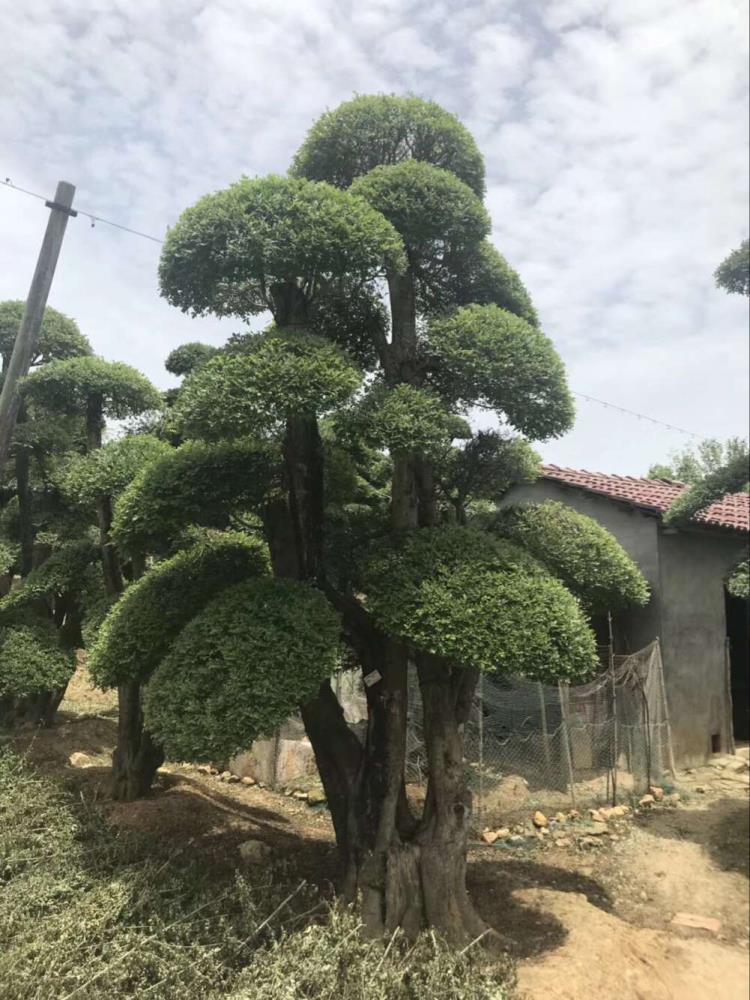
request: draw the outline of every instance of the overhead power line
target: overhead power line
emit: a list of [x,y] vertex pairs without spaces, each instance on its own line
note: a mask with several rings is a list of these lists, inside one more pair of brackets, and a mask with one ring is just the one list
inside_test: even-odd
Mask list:
[[577,391],[571,390],[573,394],[588,401],[625,414],[651,423],[698,439],[703,440],[705,436],[692,431],[657,419],[640,413]]
[[[589,395],[572,389],[574,395],[591,402],[638,419],[701,440],[706,436],[692,431]],[[165,240],[124,225],[84,209],[78,209],[78,213],[90,219],[92,227],[98,222],[162,245]],[[15,185],[8,176],[1,183],[5,186],[23,194],[45,202],[47,198],[43,195]]]
[[[99,215],[86,209],[78,208],[78,214],[85,216],[91,221],[92,228],[97,222],[105,224],[139,237],[149,240],[158,244],[163,244],[164,240],[154,236],[132,228]],[[9,177],[5,177],[1,184],[18,192],[43,201],[47,200],[45,196],[28,190],[15,185]]]

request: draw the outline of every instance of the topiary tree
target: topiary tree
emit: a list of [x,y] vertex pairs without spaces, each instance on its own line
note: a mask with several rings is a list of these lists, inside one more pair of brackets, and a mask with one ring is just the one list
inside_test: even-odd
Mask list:
[[168,356],[165,362],[165,367],[167,371],[177,376],[184,376],[189,374],[212,357],[218,352],[218,348],[199,342],[188,342],[174,349]]
[[[25,381],[22,390],[24,397],[50,413],[79,417],[85,422],[87,458],[71,467],[67,485],[84,507],[91,501],[98,522],[104,584],[110,602],[116,600],[124,589],[122,563],[111,537],[114,499],[138,469],[160,450],[159,442],[118,444],[108,448],[105,455],[94,455],[102,449],[102,435],[106,418],[123,419],[162,407],[162,396],[141,373],[127,365],[94,357],[80,357],[51,363],[31,375]],[[143,730],[140,684],[124,684],[118,690],[118,744],[113,757],[114,772],[113,793],[115,797],[127,797],[133,787],[142,784],[141,770],[145,769],[152,776],[164,757]],[[142,562],[133,566],[134,576],[142,572]]]
[[[90,355],[92,351],[89,341],[80,331],[75,321],[54,309],[46,307],[34,354],[31,360],[31,369],[52,361],[81,356]],[[0,301],[0,371],[4,371],[9,364],[15,341],[25,310],[25,302],[18,300]]]
[[[121,494],[144,468],[172,449],[165,442],[147,435],[122,437],[81,455],[68,455],[57,475],[58,484],[70,501],[94,518],[98,515],[101,541],[102,511],[109,515]],[[163,761],[163,751],[143,728],[141,684],[134,680],[118,687],[118,740],[113,756],[113,772],[112,793],[114,798],[128,800],[144,793],[149,787],[156,771]],[[144,571],[145,561],[143,552],[131,553],[124,567],[122,553],[117,551],[107,530],[107,545],[105,551],[115,572],[82,575],[80,584],[86,599],[81,634],[86,646],[91,645],[108,610],[120,597],[126,573],[132,580]]]
[[[542,515],[506,516],[504,538],[494,513],[483,520],[491,532],[472,526],[473,503],[489,504],[515,480],[534,477],[538,462],[526,438],[542,439],[564,433],[574,416],[563,368],[517,276],[488,247],[489,220],[483,205],[483,164],[473,139],[451,114],[415,98],[376,97],[350,101],[315,124],[293,164],[294,178],[242,181],[187,210],[167,237],[160,267],[162,294],[188,312],[243,316],[270,308],[277,326],[259,338],[240,336],[186,378],[174,410],[180,432],[205,439],[156,462],[124,495],[114,529],[123,546],[152,535],[160,522],[175,537],[186,522],[236,524],[245,510],[246,530],[261,531],[268,544],[274,579],[251,579],[226,590],[182,629],[150,680],[146,716],[165,743],[181,756],[227,755],[269,729],[298,703],[326,792],[343,862],[345,895],[361,894],[364,923],[372,934],[433,926],[457,944],[487,932],[465,888],[466,849],[472,814],[462,755],[462,733],[480,671],[520,671],[543,679],[584,677],[595,665],[594,640],[579,593],[599,577],[585,568],[584,522],[563,522],[556,535]],[[414,816],[404,789],[408,661],[415,662],[423,706],[430,781],[423,813]],[[327,677],[336,664],[339,636],[346,642],[346,660],[365,676],[369,719],[365,745],[350,731]],[[203,474],[180,477],[179,462],[195,468],[240,446],[268,461],[254,497],[236,472],[217,483],[215,507]],[[616,556],[606,596],[643,599],[643,582],[614,541],[589,530],[587,538],[602,558]],[[474,437],[465,416],[476,405],[494,411],[508,428],[501,434]],[[100,656],[115,677],[133,658],[104,624]],[[389,334],[368,304],[381,292],[389,315]],[[179,480],[179,508],[163,484]],[[366,370],[361,381],[341,347]],[[349,312],[342,302],[366,289]],[[545,530],[556,544],[541,552]]]
[[[162,404],[161,395],[142,374],[130,366],[117,362],[108,362],[96,357],[77,357],[48,364],[26,378],[22,389],[24,397],[51,413],[78,416],[85,420],[88,452],[101,448],[105,418],[122,419],[160,408]],[[112,507],[109,493],[100,493],[96,500],[106,588],[113,595],[120,593],[123,587],[121,570],[109,536],[112,522]]]
[[[50,420],[44,412],[29,406],[21,399],[11,447],[11,464],[6,474],[11,485],[5,504],[15,497],[18,505],[17,539],[18,545],[18,559],[13,568],[25,577],[32,568],[34,544],[40,520],[39,499],[49,491],[44,469],[51,456],[73,446],[80,428],[75,421]],[[49,307],[45,311],[35,352],[31,359],[31,370],[37,369],[52,362],[92,354],[91,346],[73,319]],[[0,386],[11,357],[15,340],[25,309],[25,302],[18,300],[0,302]]]
[[[5,555],[2,560],[6,581],[0,592],[4,594],[15,578],[13,597],[0,617],[0,642],[4,642],[6,671],[3,683],[4,725],[19,723],[50,724],[73,669],[73,646],[80,642],[80,621],[86,605],[74,575],[66,573],[66,567],[81,568],[80,553],[91,559],[96,552],[88,537],[91,521],[69,504],[58,488],[54,474],[64,452],[82,445],[85,435],[82,421],[74,417],[54,417],[31,401],[21,400],[11,445],[10,462],[0,486],[0,547]],[[35,352],[31,359],[32,369],[39,370],[62,359],[90,355],[91,347],[73,320],[48,307],[45,312]],[[0,302],[0,372],[7,367],[24,310],[24,302]],[[15,671],[11,651],[18,654]]]

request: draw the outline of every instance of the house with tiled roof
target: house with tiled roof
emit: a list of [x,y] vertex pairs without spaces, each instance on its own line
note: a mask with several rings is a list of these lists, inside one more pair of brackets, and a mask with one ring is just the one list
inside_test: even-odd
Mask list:
[[605,474],[546,465],[536,483],[516,486],[503,498],[503,504],[557,500],[595,519],[612,532],[642,570],[652,589],[649,605],[614,616],[615,652],[625,653],[641,649],[658,637],[661,649],[676,759],[684,765],[705,761],[711,753],[727,751],[734,742],[750,740],[748,709],[748,601],[728,596],[724,581],[740,559],[747,556],[750,525],[750,501],[747,493],[729,494],[695,517],[688,525],[679,528],[664,524],[663,515],[687,486],[676,481]]

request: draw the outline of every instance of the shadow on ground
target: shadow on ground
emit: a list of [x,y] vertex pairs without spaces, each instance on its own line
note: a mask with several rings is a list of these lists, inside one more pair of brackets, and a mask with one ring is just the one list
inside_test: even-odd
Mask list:
[[750,813],[746,800],[722,799],[703,811],[682,809],[655,813],[638,818],[638,822],[652,835],[666,838],[690,840],[703,846],[717,866],[726,871],[738,872],[750,878],[750,859],[748,853],[748,842],[750,838]]
[[518,958],[538,957],[545,952],[560,947],[567,937],[567,932],[561,922],[551,914],[526,905],[513,898],[513,892],[520,889],[541,888],[584,895],[591,904],[607,912],[613,912],[613,902],[607,891],[593,878],[552,865],[545,865],[534,861],[518,859],[493,860],[476,859],[469,863],[467,875],[467,883],[470,895],[483,919],[510,941],[513,955]]

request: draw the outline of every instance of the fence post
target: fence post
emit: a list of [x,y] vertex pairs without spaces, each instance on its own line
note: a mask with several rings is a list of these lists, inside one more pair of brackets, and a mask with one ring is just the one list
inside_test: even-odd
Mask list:
[[570,796],[573,808],[576,808],[576,802],[574,782],[574,777],[568,723],[563,684],[561,681],[558,681],[558,690],[561,710],[562,722],[561,731],[564,750],[568,771]]
[[667,746],[670,772],[673,778],[676,778],[676,771],[673,748],[671,725],[665,684],[663,672],[663,667],[660,649],[660,642],[658,636],[655,641],[655,653],[657,660],[662,706],[667,735]]
[[613,726],[613,755],[612,780],[612,806],[617,805],[617,776],[619,760],[618,719],[617,706],[616,683],[614,665],[614,648],[612,616],[608,610],[609,654],[609,669],[611,678],[612,694]]
[[537,683],[540,706],[542,730],[543,748],[544,757],[548,772],[550,768],[551,759],[547,721],[546,706],[543,686],[541,682]]

